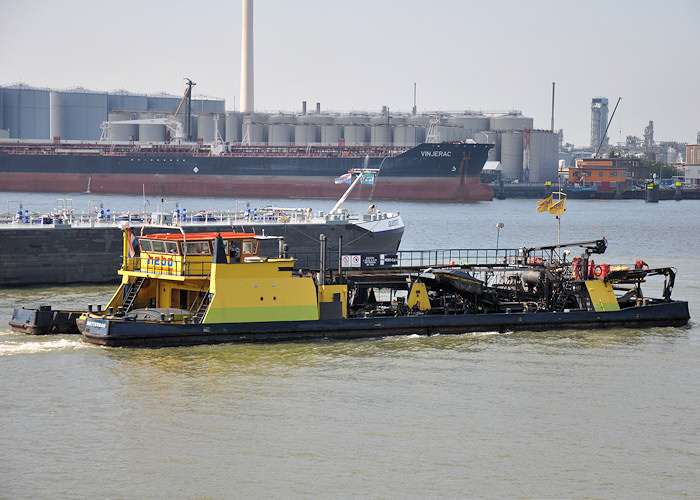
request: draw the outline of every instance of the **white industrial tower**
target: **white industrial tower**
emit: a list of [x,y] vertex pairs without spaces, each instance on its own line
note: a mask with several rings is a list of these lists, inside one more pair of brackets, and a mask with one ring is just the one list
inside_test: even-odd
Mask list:
[[254,69],[253,46],[253,0],[242,0],[242,41],[241,64],[241,113],[252,113],[254,110]]
[[[601,97],[592,98],[591,109],[591,141],[590,146],[593,151],[596,151],[600,145],[602,150],[607,150],[608,144],[608,139],[605,135],[608,119],[608,99]],[[601,140],[602,140],[605,139],[601,146]]]

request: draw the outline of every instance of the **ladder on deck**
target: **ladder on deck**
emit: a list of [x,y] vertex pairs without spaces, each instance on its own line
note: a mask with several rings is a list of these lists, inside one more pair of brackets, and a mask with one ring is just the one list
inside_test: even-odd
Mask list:
[[210,303],[211,297],[212,294],[207,290],[203,297],[195,314],[193,320],[194,323],[201,323],[205,315],[207,310]]
[[135,281],[131,285],[128,294],[124,298],[122,305],[124,312],[129,312],[133,307],[135,299],[143,285],[145,281],[146,277],[137,277]]
[[557,312],[563,311],[564,307],[569,299],[573,294],[573,286],[571,281],[566,280],[560,290],[556,297],[553,310]]

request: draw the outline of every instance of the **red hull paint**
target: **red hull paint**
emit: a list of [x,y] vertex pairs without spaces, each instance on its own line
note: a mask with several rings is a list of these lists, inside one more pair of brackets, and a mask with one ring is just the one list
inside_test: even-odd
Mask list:
[[[50,192],[85,192],[89,189],[93,193],[125,194],[140,195],[144,189],[148,195],[213,196],[263,197],[268,198],[323,198],[334,199],[340,197],[347,188],[347,184],[334,184],[324,177],[266,176],[188,176],[165,175],[158,176],[146,175],[71,174],[13,173],[0,173],[0,191]],[[361,184],[353,192],[350,198],[365,199],[440,201],[490,201],[493,197],[492,187],[480,183],[477,178],[466,178],[462,184],[455,178],[380,177],[375,186]]]

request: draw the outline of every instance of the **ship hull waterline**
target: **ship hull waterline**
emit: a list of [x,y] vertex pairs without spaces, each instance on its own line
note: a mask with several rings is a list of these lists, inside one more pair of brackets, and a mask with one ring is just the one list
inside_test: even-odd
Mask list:
[[486,332],[546,331],[550,330],[667,327],[680,327],[686,325],[690,317],[687,301],[672,301],[604,312],[586,311],[527,313],[505,313],[446,315],[424,315],[397,317],[378,317],[335,320],[217,324],[191,324],[155,322],[109,321],[90,317],[84,325],[83,338],[88,342],[111,347],[168,347],[228,343],[273,342],[323,340],[348,340],[410,335],[460,334]]
[[[130,174],[26,173],[0,172],[0,182],[3,191],[30,192],[49,192],[139,195],[145,192],[151,195],[164,195],[266,198],[336,199],[343,194],[347,186],[343,184],[335,185],[330,177],[282,176],[196,175],[156,174],[152,175]],[[469,177],[459,180],[446,177],[383,177],[379,176],[375,185],[362,185],[350,194],[350,199],[422,201],[489,201],[493,199],[493,190],[490,186],[480,183],[478,178]]]

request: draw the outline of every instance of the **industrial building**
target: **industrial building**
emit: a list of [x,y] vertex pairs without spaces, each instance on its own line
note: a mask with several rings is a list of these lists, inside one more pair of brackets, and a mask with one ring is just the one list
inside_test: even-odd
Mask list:
[[[554,181],[557,177],[559,140],[557,133],[533,129],[533,120],[519,112],[489,112],[473,111],[412,114],[391,113],[386,109],[376,113],[367,112],[335,113],[323,111],[319,102],[310,112],[304,102],[298,113],[242,112],[226,111],[224,99],[192,98],[191,138],[207,142],[221,140],[233,144],[288,146],[329,145],[337,144],[383,146],[387,145],[412,146],[425,142],[450,141],[470,141],[495,144],[488,160],[500,163],[504,180],[520,180],[532,182]],[[101,92],[78,88],[63,90],[31,87],[24,83],[0,87],[0,127],[9,139],[40,140],[134,142],[163,142],[169,140],[166,126],[161,123],[142,123],[149,119],[168,117],[172,119],[182,102],[182,97],[164,94],[139,94],[126,91]],[[184,104],[175,119],[185,124]],[[127,123],[137,119],[140,123]]]
[[591,150],[596,151],[600,148],[601,151],[606,151],[609,145],[609,141],[606,135],[606,131],[608,120],[608,99],[603,97],[597,97],[592,99],[591,108],[591,139],[590,146]]

